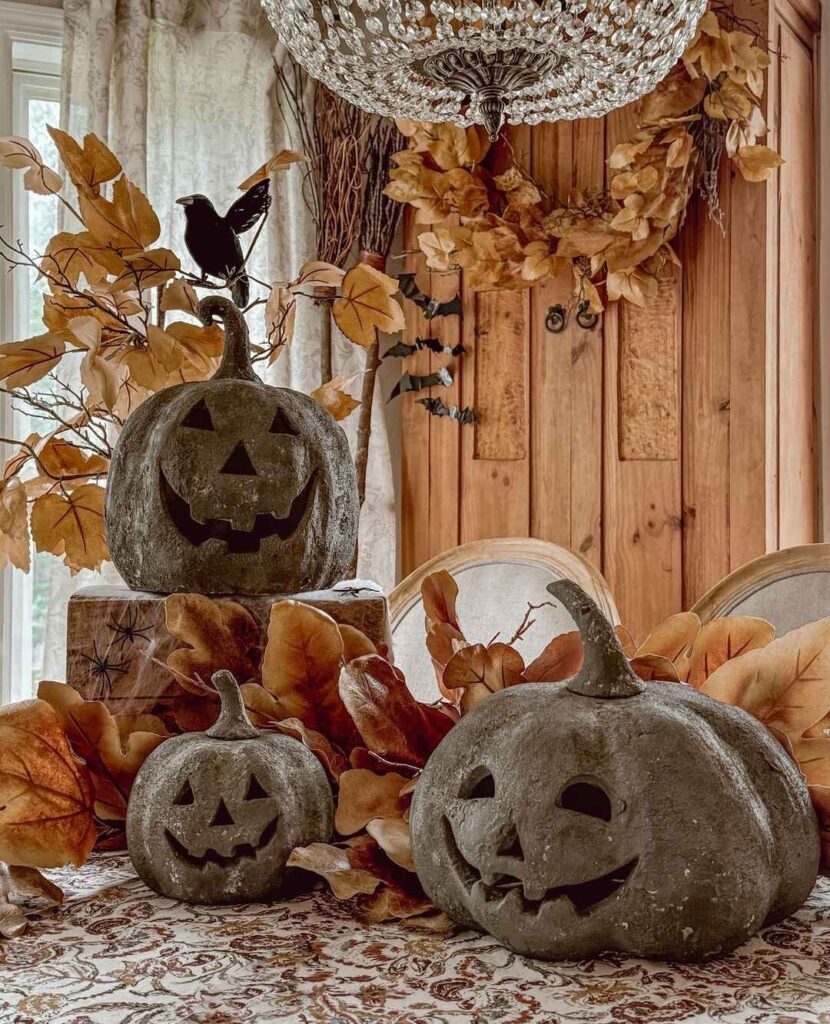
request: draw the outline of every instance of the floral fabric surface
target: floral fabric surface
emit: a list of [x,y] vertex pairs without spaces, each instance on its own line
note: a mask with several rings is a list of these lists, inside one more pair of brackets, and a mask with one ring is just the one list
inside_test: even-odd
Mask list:
[[361,928],[328,893],[320,889],[280,904],[230,907],[192,907],[153,895],[135,876],[124,854],[95,859],[79,872],[56,873],[67,892],[66,906],[33,919],[28,932],[16,940],[0,941],[0,1021],[4,1024],[229,1024],[279,1021],[328,1024],[428,1021],[438,1024],[515,1024],[689,1022],[715,1021],[733,1024],[830,1024],[830,880],[820,880],[807,905],[793,918],[768,929],[730,957],[709,964],[669,966],[611,954],[591,961],[550,964],[517,956],[487,937],[463,931],[449,938],[416,933],[397,924]]

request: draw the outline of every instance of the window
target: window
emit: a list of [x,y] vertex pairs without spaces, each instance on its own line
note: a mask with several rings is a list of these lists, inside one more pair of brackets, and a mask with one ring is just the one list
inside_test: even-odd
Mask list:
[[[45,126],[60,123],[60,77],[62,16],[59,11],[17,3],[0,2],[0,135],[17,135],[30,138],[51,165],[56,166],[58,157]],[[0,703],[29,697],[42,672],[53,557],[33,553],[33,571],[28,577],[8,566],[2,572],[0,588]],[[21,240],[28,252],[41,252],[57,229],[57,203],[52,199],[24,191],[21,175],[2,170],[0,181],[0,223],[8,226],[5,237]],[[17,270],[12,274],[3,273],[0,294],[0,329],[2,340],[16,340],[43,332],[41,313],[44,282],[38,281],[36,273]],[[0,428],[3,437],[23,438],[39,426],[4,396],[0,396]],[[8,446],[3,445],[3,458],[9,454]]]

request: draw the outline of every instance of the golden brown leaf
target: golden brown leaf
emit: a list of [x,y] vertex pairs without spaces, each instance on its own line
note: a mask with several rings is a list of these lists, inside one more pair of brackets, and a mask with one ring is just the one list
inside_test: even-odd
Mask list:
[[109,461],[99,454],[91,454],[59,436],[51,435],[38,451],[39,465],[48,477],[61,479],[64,487],[70,490],[82,484],[106,474]]
[[476,644],[466,646],[457,651],[448,662],[442,674],[442,685],[448,689],[464,689],[460,702],[463,711],[467,712],[491,694],[507,687],[523,682],[524,662],[520,654],[508,644],[496,642],[487,646]]
[[345,389],[355,378],[334,377],[319,387],[310,392],[310,396],[336,420],[341,420],[347,417],[360,405],[360,401],[352,397]]
[[262,661],[262,685],[279,700],[282,718],[298,718],[309,728],[320,731],[343,750],[348,750],[354,745],[355,727],[338,693],[338,682],[343,651],[343,641],[336,622],[323,611],[297,601],[282,601],[272,607],[265,650]]
[[366,347],[375,342],[379,330],[385,333],[393,333],[404,328],[404,315],[400,304],[392,297],[398,290],[398,281],[365,264],[359,264],[347,272],[341,285],[341,296],[333,302],[332,311],[335,323],[347,338],[354,343]]
[[107,277],[107,269],[97,262],[95,251],[86,244],[92,238],[86,232],[82,233],[59,232],[51,238],[39,264],[39,269],[51,279],[55,279],[61,284],[68,287],[77,287],[81,276],[90,284],[97,284]]
[[418,237],[418,246],[427,258],[427,266],[433,269],[444,271],[453,269],[456,265],[454,256],[456,247],[455,237],[452,230],[444,228],[438,228],[432,232],[422,232]]
[[92,776],[97,810],[100,816],[109,819],[119,819],[125,816],[128,798],[135,776],[146,758],[166,737],[155,732],[139,731],[129,732],[126,722],[121,729],[104,704],[97,701],[87,701],[69,685],[57,682],[45,681],[39,685],[38,695],[41,701],[46,703],[57,716],[75,753],[82,758]]
[[199,299],[194,287],[182,278],[175,278],[165,287],[160,308],[165,312],[174,311],[182,311],[198,318],[197,308]]
[[394,863],[408,871],[415,873],[415,866],[412,853],[409,824],[401,818],[388,818],[380,817],[370,820],[366,825],[366,831],[378,844],[383,851]]
[[[178,345],[185,364],[183,371],[186,379],[200,379],[210,376],[215,369],[224,349],[225,332],[216,324],[206,325],[190,323],[176,320],[165,327],[166,335],[173,338]],[[191,376],[189,368],[196,374],[195,378]]]
[[360,894],[373,894],[381,883],[380,879],[366,869],[352,866],[349,848],[320,843],[314,843],[309,846],[295,848],[288,859],[287,866],[312,872],[322,876],[328,882],[335,897],[345,900]]
[[411,782],[408,778],[393,772],[382,775],[363,769],[349,769],[340,776],[338,801],[335,819],[335,828],[340,835],[351,835],[363,829],[370,820],[381,818],[402,818],[409,805],[410,798],[402,796],[401,791]]
[[113,185],[113,197],[111,201],[91,192],[80,192],[79,197],[80,211],[87,229],[99,244],[115,249],[120,256],[144,251],[156,241],[160,233],[159,221],[148,200],[139,188],[122,175]]
[[120,383],[118,368],[115,364],[101,355],[102,335],[102,323],[94,317],[77,317],[70,322],[69,329],[74,338],[87,349],[81,363],[80,372],[81,380],[88,392],[87,401],[90,407],[102,405],[111,412],[117,403]]
[[184,359],[182,347],[174,336],[151,323],[147,330],[147,344],[140,348],[132,348],[124,355],[123,360],[128,367],[135,383],[151,391],[159,390],[181,380],[180,374]]
[[59,718],[48,704],[41,700],[32,700],[0,708],[0,859],[8,863],[44,868],[56,867],[69,863],[79,866],[85,861],[94,843],[96,834],[92,812],[93,796],[91,780],[87,769],[74,758]]
[[701,628],[699,616],[692,612],[683,612],[670,616],[654,629],[636,651],[636,655],[658,655],[676,663],[680,662],[684,654],[690,650]]
[[342,659],[346,663],[365,655],[378,653],[376,646],[360,629],[348,624],[339,624],[338,627],[343,645]]
[[125,268],[110,286],[114,290],[131,288],[140,291],[157,287],[171,280],[180,269],[180,261],[172,251],[165,247],[124,254]]
[[0,344],[0,380],[4,381],[7,388],[13,389],[29,385],[43,378],[57,366],[66,349],[67,333],[63,331],[51,331],[22,341]]
[[439,570],[426,576],[422,583],[421,590],[421,597],[427,621],[433,623],[446,623],[458,630],[460,626],[457,618],[456,607],[458,591],[458,586],[451,574],[445,570]]
[[27,139],[20,137],[0,137],[0,166],[16,169],[28,168],[23,178],[23,186],[28,191],[43,195],[57,194],[61,190],[63,182],[60,176],[45,164],[37,148]]
[[89,190],[96,193],[100,190],[100,185],[117,177],[122,171],[120,162],[104,143],[93,133],[85,135],[82,147],[71,136],[60,130],[51,126],[46,126],[55,144],[62,162],[67,171],[72,182],[77,188]]
[[262,165],[238,186],[239,191],[246,191],[272,174],[286,169],[293,164],[299,162],[304,162],[306,158],[303,154],[292,150],[283,149]]
[[694,640],[688,657],[681,656],[674,659],[681,679],[699,690],[709,677],[723,664],[750,651],[766,647],[775,637],[775,628],[763,619],[744,616],[729,616],[712,620],[702,627]]
[[437,707],[420,703],[410,693],[401,675],[381,657],[369,655],[355,660],[343,668],[340,677],[340,696],[364,742],[370,750],[386,758],[417,766],[423,766],[431,753],[454,724],[453,718]]
[[576,630],[558,635],[552,639],[538,656],[526,668],[523,674],[526,682],[555,682],[571,678],[578,672],[583,660],[583,652],[580,633]]
[[787,737],[792,742],[801,738],[830,712],[830,619],[823,619],[795,630],[769,644],[726,662],[708,677],[701,687],[701,691],[719,700],[743,708],[781,736]]
[[88,483],[65,495],[50,493],[37,498],[33,504],[31,518],[31,533],[38,551],[48,551],[56,555],[61,556],[73,575],[83,568],[97,570],[109,555],[104,533],[104,489],[96,484]]
[[778,153],[766,146],[760,145],[747,145],[739,148],[732,158],[745,180],[751,182],[760,182],[768,180],[774,170],[783,164],[783,159]]
[[167,658],[167,663],[180,685],[193,694],[203,694],[212,689],[210,682],[213,673],[221,669],[229,670],[241,685],[259,679],[259,628],[251,613],[239,603],[232,601],[217,601],[198,594],[172,594],[165,599],[165,624],[168,632],[188,646],[172,651]]
[[25,572],[29,571],[31,564],[27,496],[25,486],[15,477],[3,481],[0,487],[0,560],[4,565],[6,561]]

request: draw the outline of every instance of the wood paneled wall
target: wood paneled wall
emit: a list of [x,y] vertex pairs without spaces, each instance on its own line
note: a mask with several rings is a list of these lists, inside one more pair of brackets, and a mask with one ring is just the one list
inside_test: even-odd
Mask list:
[[[582,329],[572,314],[564,333],[550,333],[544,324],[550,306],[571,300],[567,280],[517,292],[472,292],[454,275],[430,273],[416,255],[407,258],[422,287],[440,299],[461,290],[464,316],[425,322],[411,306],[406,333],[464,342],[468,353],[454,364],[454,387],[435,391],[449,404],[472,405],[481,419],[471,428],[427,415],[412,395],[404,396],[402,464],[402,570],[404,574],[443,550],[467,541],[495,536],[526,535],[548,539],[580,552],[601,568],[613,590],[624,621],[638,635],[671,612],[689,606],[723,575],[764,551],[817,539],[818,479],[816,404],[816,64],[817,0],[736,0],[738,12],[768,27],[773,59],[767,94],[770,140],[786,161],[767,186],[746,183],[725,164],[721,176],[722,229],[699,199],[693,201],[677,247],[683,266],[662,280],[658,300],[647,313],[624,303],[611,304],[594,330]],[[636,109],[626,108],[600,120],[511,129],[507,140],[515,157],[547,190],[564,200],[571,188],[598,189],[607,183],[606,156],[634,129]],[[421,351],[406,367],[421,374],[446,363],[446,358]],[[414,249],[412,221],[406,226],[406,248]]]

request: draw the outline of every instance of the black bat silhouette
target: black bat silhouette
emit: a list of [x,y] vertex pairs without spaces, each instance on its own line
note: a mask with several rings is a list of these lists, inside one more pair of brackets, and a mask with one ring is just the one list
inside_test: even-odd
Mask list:
[[448,301],[440,302],[430,297],[421,291],[415,282],[416,275],[412,272],[398,275],[400,289],[403,295],[414,302],[423,312],[425,319],[431,320],[439,316],[460,315],[462,311],[459,295]]
[[435,398],[429,398],[417,399],[418,404],[422,404],[430,414],[439,417],[448,417],[457,420],[460,426],[472,424],[477,421],[477,416],[473,409],[469,407],[460,408],[456,406],[449,407],[443,402],[441,398]]
[[446,355],[455,357],[464,354],[466,350],[462,342],[452,346],[443,345],[439,339],[433,338],[423,338],[417,337],[412,345],[402,341],[397,343],[391,347],[383,354],[383,358],[392,357],[407,357],[425,348],[436,354]]
[[403,374],[393,389],[389,399],[390,402],[404,392],[418,391],[435,386],[442,386],[447,387],[451,385],[453,379],[451,373],[446,367],[442,367],[437,372],[421,376],[411,374],[407,372]]

